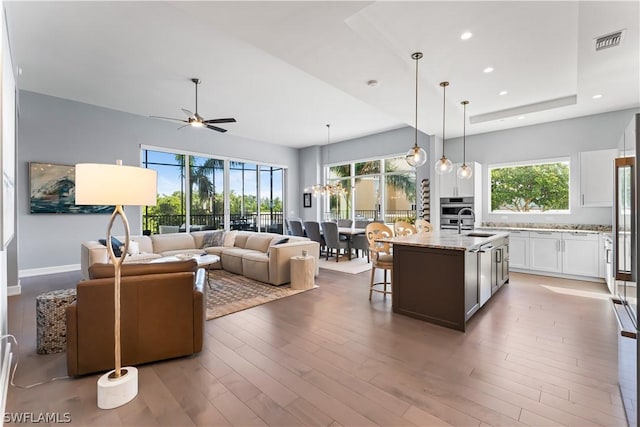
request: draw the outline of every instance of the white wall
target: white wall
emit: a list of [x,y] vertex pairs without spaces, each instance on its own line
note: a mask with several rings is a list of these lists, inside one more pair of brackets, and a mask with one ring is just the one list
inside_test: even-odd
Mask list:
[[[616,148],[621,137],[633,114],[638,109],[630,109],[584,117],[469,136],[466,139],[466,160],[483,163],[483,221],[518,223],[525,222],[592,224],[612,224],[611,208],[584,208],[579,206],[579,152]],[[489,213],[490,204],[488,200],[488,166],[494,164],[554,158],[569,157],[571,162],[570,183],[570,214],[510,214],[506,215]],[[462,162],[462,138],[446,140],[446,152],[453,162]]]
[[[73,165],[82,162],[114,163],[118,159],[122,159],[125,165],[140,165],[140,145],[170,148],[206,154],[286,166],[290,177],[287,187],[287,200],[291,201],[288,210],[297,215],[301,196],[298,186],[298,149],[246,139],[232,135],[233,131],[223,134],[203,129],[186,128],[178,131],[176,124],[35,93],[22,91],[20,95],[20,117],[18,125],[17,178],[18,208],[18,261],[21,274],[28,270],[60,266],[72,266],[80,263],[80,242],[87,240],[94,240],[105,235],[109,215],[81,214],[30,214],[28,164],[32,161]],[[130,221],[132,234],[141,234],[140,208],[126,207],[126,211]]]

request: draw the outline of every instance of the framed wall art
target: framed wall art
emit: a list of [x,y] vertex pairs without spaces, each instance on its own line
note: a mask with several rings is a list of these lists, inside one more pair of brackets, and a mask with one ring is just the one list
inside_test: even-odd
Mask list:
[[63,165],[46,163],[30,162],[29,167],[30,195],[30,213],[97,213],[112,214],[114,206],[90,205],[81,205],[79,206],[75,204],[75,166],[71,165]]
[[310,193],[303,193],[303,207],[306,208],[311,208],[312,206],[312,194]]

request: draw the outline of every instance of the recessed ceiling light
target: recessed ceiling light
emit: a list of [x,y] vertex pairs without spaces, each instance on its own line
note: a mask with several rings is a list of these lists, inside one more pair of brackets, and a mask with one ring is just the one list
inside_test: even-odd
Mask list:
[[499,95],[503,96],[504,95],[508,94],[508,91],[504,90],[500,92]]
[[473,35],[472,33],[467,31],[467,32],[462,33],[460,37],[462,40],[466,40],[470,39]]
[[592,97],[594,99],[598,99],[602,98],[602,94],[597,94]]
[[525,116],[518,116],[517,119],[521,120],[525,118]]
[[487,67],[482,71],[485,73],[490,73],[494,71],[494,68],[492,67]]

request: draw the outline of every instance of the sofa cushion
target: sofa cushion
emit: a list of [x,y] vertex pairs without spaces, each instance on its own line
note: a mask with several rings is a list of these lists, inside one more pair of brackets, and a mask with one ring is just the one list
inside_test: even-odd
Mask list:
[[234,241],[234,247],[243,249],[246,247],[246,243],[248,239],[251,234],[249,233],[237,233],[235,238]]
[[174,233],[170,234],[160,234],[152,235],[151,239],[153,243],[153,253],[163,253],[167,251],[181,250],[190,249],[196,249],[194,238],[188,233]]
[[222,230],[216,230],[218,231],[209,232],[205,233],[203,237],[203,241],[200,247],[203,248],[214,246],[223,246],[225,232]]
[[237,237],[238,231],[236,230],[230,230],[232,231],[225,232],[223,246],[228,247],[233,247],[235,243],[236,235]]
[[[130,276],[167,273],[182,272],[195,272],[197,269],[197,261],[189,259],[184,261],[134,264],[136,263],[127,264],[123,264],[121,268],[121,276]],[[111,264],[96,263],[89,267],[89,275],[90,279],[108,278],[114,276],[114,266]]]
[[[110,238],[113,251],[113,252],[116,257],[121,257],[122,253],[121,251],[123,244],[120,240],[113,236]],[[106,239],[99,239],[98,242],[104,246],[108,248]]]
[[255,250],[264,253],[266,253],[274,238],[274,235],[269,233],[256,233],[248,237],[245,247],[247,249]]
[[222,266],[224,270],[237,274],[243,275],[242,259],[245,254],[255,253],[255,251],[239,248],[228,248],[223,251],[221,257]]
[[263,282],[269,282],[269,256],[265,253],[253,251],[253,252],[244,254],[242,258],[242,267],[243,275],[246,277]]

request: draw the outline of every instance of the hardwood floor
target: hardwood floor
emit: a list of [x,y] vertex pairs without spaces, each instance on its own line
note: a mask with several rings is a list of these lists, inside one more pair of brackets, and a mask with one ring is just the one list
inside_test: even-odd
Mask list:
[[[514,425],[625,426],[626,422],[617,383],[617,329],[604,284],[566,280],[512,273],[510,281],[470,321],[466,334],[391,313],[391,298],[376,295],[368,302],[369,272],[353,275],[321,270],[317,289],[207,322],[205,348],[199,355],[139,367],[139,394],[130,404],[107,412],[96,407],[96,375],[62,380],[25,390],[10,386],[6,412],[68,412],[76,425],[187,425],[356,426],[372,425],[393,426],[457,426]],[[23,295],[9,298],[9,326],[20,342],[20,363],[14,382],[27,384],[66,374],[65,354],[35,355],[35,295],[48,290],[72,287],[79,277],[74,273],[22,279]]]

